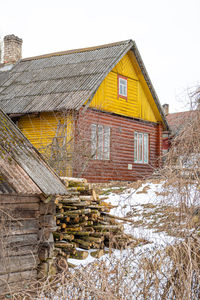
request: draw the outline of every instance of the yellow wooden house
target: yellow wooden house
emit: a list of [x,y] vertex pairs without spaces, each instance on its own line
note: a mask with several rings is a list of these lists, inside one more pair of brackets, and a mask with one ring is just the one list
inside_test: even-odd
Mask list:
[[136,45],[135,41],[129,40],[110,44],[94,47],[48,54],[35,57],[22,59],[16,63],[12,69],[4,73],[2,77],[0,68],[0,107],[9,114],[32,144],[46,157],[49,162],[60,175],[85,176],[90,181],[95,182],[114,180],[134,180],[145,177],[160,166],[160,157],[162,153],[162,132],[168,130],[168,125],[161,106]]

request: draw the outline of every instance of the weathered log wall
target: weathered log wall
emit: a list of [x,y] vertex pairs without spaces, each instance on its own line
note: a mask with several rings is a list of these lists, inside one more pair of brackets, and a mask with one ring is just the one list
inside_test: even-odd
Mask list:
[[[38,277],[38,270],[47,270],[50,268],[44,268],[45,260],[50,257],[52,257],[53,242],[52,231],[56,228],[52,228],[56,225],[52,223],[54,212],[54,205],[51,203],[46,204],[42,202],[38,196],[6,195],[0,195],[0,295],[14,291],[34,283]],[[50,225],[46,223],[50,220]],[[23,285],[25,281],[27,285]]]
[[[134,181],[145,177],[151,175],[154,170],[160,166],[162,126],[157,123],[143,121],[98,111],[88,109],[85,113],[80,115],[77,121],[76,131],[76,143],[74,163],[74,172],[73,176],[78,177],[82,176],[90,182],[105,182],[113,180]],[[91,159],[91,124],[96,124],[110,127],[110,160],[105,160]],[[134,132],[138,132],[147,133],[149,137],[149,160],[148,164],[134,162]]]

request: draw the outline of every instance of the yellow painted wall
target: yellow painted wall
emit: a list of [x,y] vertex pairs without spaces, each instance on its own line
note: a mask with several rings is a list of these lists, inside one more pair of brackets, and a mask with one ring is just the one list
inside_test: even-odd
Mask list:
[[[18,126],[23,133],[30,141],[44,156],[50,163],[55,157],[56,149],[64,149],[69,157],[69,161],[66,161],[66,158],[57,163],[51,166],[58,172],[57,168],[61,170],[59,175],[64,176],[72,176],[72,172],[70,156],[73,150],[73,133],[74,127],[73,114],[69,113],[66,117],[62,114],[50,112],[49,113],[45,112],[46,113],[40,113],[36,115],[27,115],[20,118],[18,122]],[[63,160],[65,165],[63,165]]]
[[[148,121],[155,122],[162,121],[162,119],[156,105],[143,76],[135,58],[132,52],[130,50],[120,61],[107,76],[102,83],[98,89],[91,103],[90,102],[90,107],[130,117],[142,119]],[[122,98],[118,97],[118,74],[127,77],[127,100]]]

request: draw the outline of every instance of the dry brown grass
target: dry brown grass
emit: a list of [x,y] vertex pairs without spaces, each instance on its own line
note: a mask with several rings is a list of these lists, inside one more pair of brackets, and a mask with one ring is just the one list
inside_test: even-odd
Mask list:
[[100,300],[106,299],[107,300],[114,299],[112,300],[149,299],[165,300],[170,299],[188,299],[197,300],[200,296],[200,271],[199,240],[196,236],[192,236],[183,242],[168,246],[164,249],[152,249],[147,252],[135,253],[134,249],[129,249],[124,256],[123,251],[119,257],[111,256],[103,260],[98,260],[84,267],[83,266],[76,269],[65,269],[55,277],[50,279],[49,278],[40,283],[40,287],[31,292],[27,291],[12,296],[13,300],[31,299],[44,300],[64,300],[68,299],[79,300],[85,299]]

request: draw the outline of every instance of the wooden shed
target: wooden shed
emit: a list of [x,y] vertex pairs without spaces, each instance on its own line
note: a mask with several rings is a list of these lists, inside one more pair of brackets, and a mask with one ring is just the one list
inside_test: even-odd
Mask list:
[[[54,196],[59,194],[63,195],[67,193],[66,189],[59,178],[43,159],[41,155],[24,136],[11,120],[0,110],[0,266],[0,294],[9,293],[22,287],[28,287],[30,282],[33,283],[41,274],[41,270],[48,272],[52,264],[53,250],[54,246],[52,233],[55,229],[54,218]],[[48,257],[48,263],[45,261]]]

